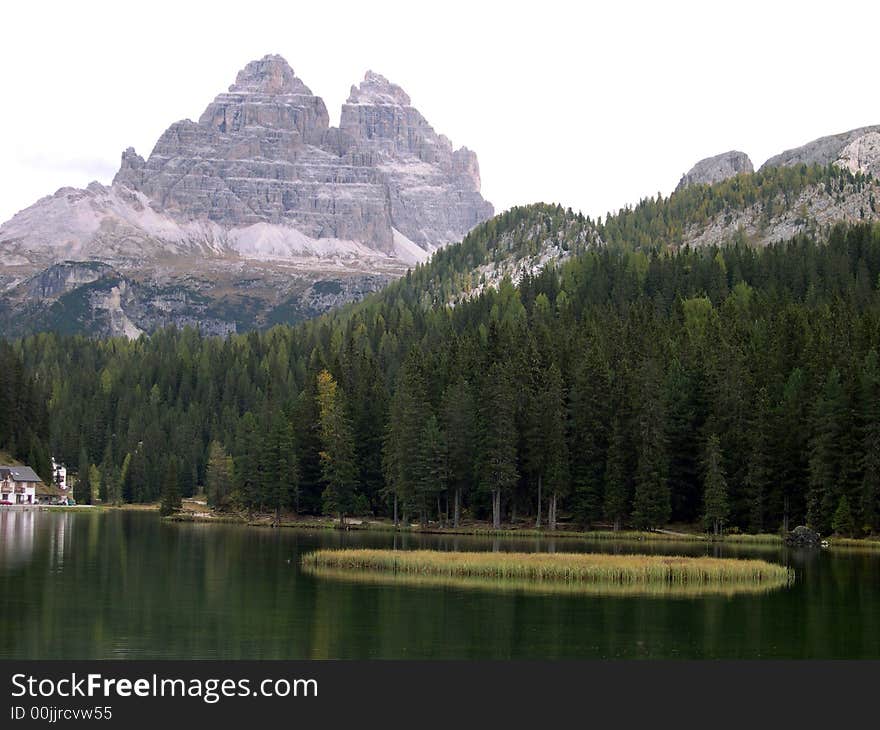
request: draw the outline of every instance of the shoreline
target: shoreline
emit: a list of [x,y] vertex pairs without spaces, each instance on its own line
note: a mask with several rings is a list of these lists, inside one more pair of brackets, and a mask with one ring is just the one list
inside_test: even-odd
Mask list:
[[[422,526],[417,524],[401,525],[396,528],[389,520],[361,517],[347,518],[345,526],[341,527],[335,518],[309,516],[285,517],[276,525],[273,516],[266,514],[247,515],[231,512],[216,512],[197,499],[184,499],[184,508],[175,514],[159,518],[168,522],[211,524],[236,524],[254,527],[311,530],[336,530],[425,535],[479,537],[494,537],[508,539],[606,541],[725,544],[746,547],[784,547],[783,537],[778,534],[755,534],[741,533],[715,536],[704,533],[667,529],[649,531],[627,530],[576,530],[564,528],[553,531],[513,525],[497,529],[484,522],[467,523],[456,528],[436,525]],[[90,504],[84,505],[22,505],[0,506],[1,511],[113,511],[158,512],[158,503],[127,503],[119,505]],[[829,536],[826,549],[880,550],[880,538],[852,538]]]
[[[217,513],[211,510],[189,511],[185,510],[161,519],[170,522],[183,522],[205,524],[238,524],[260,528],[336,530],[425,535],[479,537],[493,537],[509,539],[553,539],[591,541],[630,541],[635,542],[723,544],[746,547],[785,547],[783,536],[776,534],[750,534],[744,533],[715,536],[704,533],[686,532],[661,529],[650,531],[624,530],[582,530],[560,529],[553,531],[528,527],[509,526],[496,529],[485,523],[472,523],[455,528],[432,525],[425,527],[415,524],[395,526],[388,520],[355,517],[347,519],[344,528],[335,519],[323,517],[308,517],[284,518],[276,524],[273,517],[268,515],[247,516],[234,513]],[[880,550],[880,538],[849,538],[827,537],[827,548]]]

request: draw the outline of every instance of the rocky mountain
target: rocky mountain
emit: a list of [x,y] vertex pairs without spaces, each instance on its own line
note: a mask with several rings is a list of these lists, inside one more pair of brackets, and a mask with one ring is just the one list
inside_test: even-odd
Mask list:
[[[699,161],[682,179],[671,197],[646,200],[596,222],[554,206],[535,205],[506,212],[471,231],[461,247],[453,246],[438,254],[421,277],[427,282],[442,281],[443,287],[432,297],[454,303],[478,295],[488,287],[497,287],[506,277],[516,284],[527,276],[537,276],[546,265],[558,265],[589,248],[609,245],[626,250],[679,249],[685,247],[722,246],[735,241],[761,247],[806,233],[821,238],[837,223],[854,224],[880,218],[880,135],[870,127],[824,139],[836,141],[833,153],[811,159],[808,153],[787,154],[790,163],[762,167],[757,175],[747,154],[735,150]],[[828,143],[817,141],[800,149],[824,150]]]
[[464,241],[437,253],[431,267],[422,270],[427,296],[454,304],[508,278],[517,282],[593,247],[617,244],[628,251],[724,244],[733,240],[762,245],[846,223],[880,219],[880,126],[866,127],[820,139],[772,158],[755,174],[748,155],[737,150],[701,160],[683,177],[671,198],[648,199],[597,222],[555,206],[529,206],[491,218],[492,208],[481,196],[477,156],[435,132],[402,89],[373,71],[351,90],[336,127],[330,127],[326,106],[278,55],[247,64],[227,93],[219,94],[196,122],[185,120],[170,125],[146,160],[128,148],[113,184],[61,189],[0,225],[0,335],[45,329],[131,337],[170,324],[196,326],[208,333],[221,334],[307,318],[375,292],[452,241]]
[[677,191],[694,184],[715,184],[741,173],[750,173],[755,170],[748,155],[739,151],[730,151],[701,160],[694,165],[689,172],[683,175],[675,190]]
[[[761,170],[773,167],[790,166],[800,164],[816,164],[825,165],[835,163],[844,164],[853,171],[872,172],[876,174],[880,160],[880,152],[877,144],[880,133],[880,124],[855,129],[845,132],[816,139],[802,146],[781,153],[770,158],[762,165]],[[858,156],[864,144],[866,148],[862,157]]]
[[[44,198],[0,227],[0,333],[27,329],[71,311],[68,327],[103,334],[133,334],[166,324],[196,323],[209,331],[223,332],[311,315],[378,287],[491,216],[493,207],[481,197],[477,155],[436,133],[401,88],[370,71],[342,107],[340,127],[331,127],[326,107],[280,56],[271,55],[247,64],[226,93],[219,94],[196,122],[182,119],[167,128],[146,160],[130,148],[123,152],[121,166],[110,187],[93,182],[85,190],[66,188]],[[78,266],[72,262],[100,263],[98,268]]]

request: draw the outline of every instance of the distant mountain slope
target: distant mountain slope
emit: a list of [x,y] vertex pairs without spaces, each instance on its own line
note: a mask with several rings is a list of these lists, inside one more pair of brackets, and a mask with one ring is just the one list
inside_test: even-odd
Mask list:
[[797,165],[738,175],[713,185],[689,185],[667,197],[649,198],[598,221],[555,205],[541,204],[516,207],[476,227],[460,242],[435,253],[429,262],[418,265],[405,279],[390,285],[379,297],[403,295],[408,300],[418,296],[424,304],[454,303],[474,297],[489,287],[497,287],[506,276],[516,285],[527,276],[538,276],[545,266],[556,266],[592,248],[605,247],[624,252],[676,251],[684,248],[743,243],[761,247],[802,234],[825,236],[835,224],[880,220],[880,180],[837,165],[818,166]]
[[[836,162],[849,155],[845,152],[850,145],[858,143],[865,138],[871,139],[880,134],[880,125],[875,125],[858,128],[841,133],[819,138],[799,147],[787,150],[768,159],[762,166],[762,170],[773,167],[788,166],[800,164],[815,164],[826,165]],[[880,153],[871,159],[863,161],[859,168],[862,172],[870,172],[877,174],[876,164],[880,159]],[[850,168],[854,172],[858,170]]]

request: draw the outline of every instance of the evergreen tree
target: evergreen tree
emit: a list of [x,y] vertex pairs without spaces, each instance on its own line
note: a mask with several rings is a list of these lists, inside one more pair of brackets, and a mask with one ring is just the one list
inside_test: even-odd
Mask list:
[[448,480],[448,459],[445,438],[436,416],[432,415],[427,422],[421,436],[420,457],[418,468],[419,479],[416,490],[417,500],[422,525],[426,526],[428,522],[428,516],[436,499],[438,522],[443,523],[443,514],[440,502],[440,495],[446,492]]
[[700,453],[694,446],[695,435],[701,432],[706,419],[700,372],[696,367],[692,370],[685,367],[679,359],[672,362],[664,384],[666,407],[666,433],[668,449],[668,480],[676,487],[672,496],[672,515],[677,520],[692,522],[698,518],[703,486],[700,477]]
[[711,528],[713,533],[716,537],[721,535],[724,521],[727,517],[729,510],[727,495],[727,484],[725,476],[719,437],[713,434],[707,440],[703,459],[704,499],[704,521],[707,529]]
[[492,523],[495,530],[501,527],[501,497],[515,486],[518,479],[515,419],[516,401],[512,383],[505,366],[498,361],[491,365],[487,374],[480,411],[480,452],[478,474],[480,487],[492,497]]
[[441,409],[442,427],[446,437],[449,471],[449,482],[453,492],[453,524],[455,528],[460,527],[462,498],[473,482],[475,465],[475,445],[476,437],[475,406],[471,386],[467,380],[460,378],[447,388],[443,396]]
[[861,524],[871,531],[876,531],[880,526],[880,366],[877,350],[873,349],[866,356],[861,375],[861,466],[862,476],[860,502]]
[[143,448],[140,443],[134,451],[128,454],[130,462],[123,483],[123,497],[125,501],[138,503],[148,501],[146,466],[143,452]]
[[250,511],[258,507],[261,499],[261,483],[259,467],[259,448],[261,444],[256,421],[252,412],[246,411],[239,422],[236,443],[236,455],[233,460],[235,479],[235,502],[244,509]]
[[628,514],[631,490],[628,470],[629,454],[624,433],[623,418],[616,414],[613,420],[606,465],[606,478],[604,494],[604,513],[606,518],[612,522],[614,531],[619,531]]
[[233,461],[219,441],[215,440],[211,442],[206,473],[206,492],[208,505],[216,509],[225,509],[230,503],[233,485]]
[[165,516],[169,516],[182,507],[182,500],[180,494],[180,490],[177,459],[174,455],[168,459],[163,481],[160,502],[160,515]]
[[295,503],[295,494],[298,488],[298,464],[294,450],[293,430],[286,416],[280,411],[269,416],[268,425],[262,435],[261,456],[259,468],[260,482],[260,504],[274,513],[275,524],[279,524],[281,511]]
[[567,411],[563,389],[562,374],[554,362],[547,371],[544,398],[543,438],[545,457],[543,468],[550,500],[548,507],[548,525],[551,531],[556,529],[558,513],[558,501],[560,497],[565,497],[571,492],[571,482],[569,468],[569,455],[567,443]]
[[92,490],[90,480],[90,469],[91,465],[85,448],[80,450],[79,466],[76,480],[73,491],[75,501],[79,504],[91,504],[92,500]]
[[344,394],[329,371],[323,370],[317,375],[317,393],[321,440],[323,447],[321,453],[322,469],[325,488],[322,496],[325,511],[338,514],[340,526],[345,526],[345,515],[353,509],[355,501],[357,471],[355,461],[353,436],[350,422],[347,415]]
[[846,494],[844,494],[840,499],[832,520],[832,529],[834,534],[846,537],[853,537],[855,530],[855,524]]
[[296,512],[314,512],[320,509],[320,496],[323,489],[322,481],[321,444],[317,403],[316,379],[309,376],[295,403],[293,420],[296,451],[299,457],[299,487],[294,494],[294,502],[293,507]]
[[671,513],[670,492],[667,477],[666,451],[663,404],[661,400],[659,388],[659,368],[655,362],[649,361],[644,365],[642,382],[645,388],[639,421],[639,440],[632,515],[633,522],[639,529],[651,529],[660,527],[668,521]]
[[574,507],[577,518],[585,527],[602,518],[609,443],[610,401],[611,379],[609,370],[600,353],[597,345],[593,342],[576,368],[569,399],[570,438],[568,450],[571,456],[571,477],[574,494]]
[[750,448],[746,479],[747,491],[751,505],[749,527],[753,532],[760,533],[765,530],[765,519],[768,503],[775,495],[771,494],[774,487],[772,450],[773,446],[772,433],[772,413],[766,387],[762,387],[758,393],[753,424],[751,429]]
[[412,509],[421,511],[418,490],[421,484],[420,461],[421,439],[430,414],[422,359],[418,349],[413,348],[408,356],[401,370],[397,388],[391,402],[389,422],[383,448],[383,465],[394,506],[395,524],[397,523],[398,507],[402,507],[405,513]]
[[839,499],[844,457],[843,440],[847,405],[838,369],[833,368],[829,373],[822,390],[814,406],[813,423],[813,437],[811,441],[811,455],[809,464],[808,523],[821,533],[827,533],[833,516],[833,510]]

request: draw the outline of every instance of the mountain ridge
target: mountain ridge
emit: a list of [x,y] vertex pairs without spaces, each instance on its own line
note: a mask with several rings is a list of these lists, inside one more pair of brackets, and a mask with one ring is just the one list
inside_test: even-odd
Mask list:
[[[434,300],[454,304],[510,278],[513,284],[596,246],[615,245],[630,250],[720,245],[733,240],[762,245],[877,217],[880,126],[868,126],[821,138],[775,156],[779,166],[764,165],[756,172],[747,154],[735,150],[699,161],[681,180],[672,196],[646,199],[597,221],[568,211],[563,224],[558,218],[559,206],[538,207],[534,221],[518,207],[491,219],[492,207],[481,198],[477,155],[434,131],[401,87],[371,69],[350,91],[333,128],[325,105],[279,55],[268,55],[247,64],[226,91],[216,95],[196,122],[184,119],[169,126],[146,159],[127,147],[113,184],[61,189],[0,225],[0,331],[15,334],[47,328],[132,337],[170,324],[195,326],[217,335],[311,317],[374,292],[409,271],[440,271],[449,280],[425,282]],[[521,229],[504,229],[511,220],[522,221]],[[429,270],[423,266],[439,249]]]
[[[247,63],[225,93],[218,94],[196,121],[181,120],[168,126],[146,159],[129,146],[122,154],[119,170],[110,186],[94,182],[83,189],[63,188],[19,212],[0,227],[0,295],[11,313],[53,306],[53,300],[34,301],[31,280],[55,265],[72,261],[101,261],[132,283],[146,285],[142,292],[171,285],[189,288],[193,277],[201,283],[193,292],[222,303],[230,284],[238,297],[262,299],[262,310],[208,330],[220,332],[270,323],[276,308],[313,314],[312,300],[297,300],[316,283],[331,282],[359,297],[365,286],[378,287],[429,256],[434,249],[460,239],[475,224],[493,215],[492,206],[481,197],[477,155],[465,147],[456,149],[425,120],[402,89],[375,72],[368,72],[343,106],[340,127],[331,127],[325,105],[277,54]],[[189,320],[200,311],[177,312],[163,323]],[[100,310],[115,303],[93,300],[89,306]],[[154,320],[148,319],[135,329],[145,332]],[[110,324],[100,334],[118,334]],[[205,284],[216,277],[215,291]],[[10,332],[9,315],[3,329]]]

